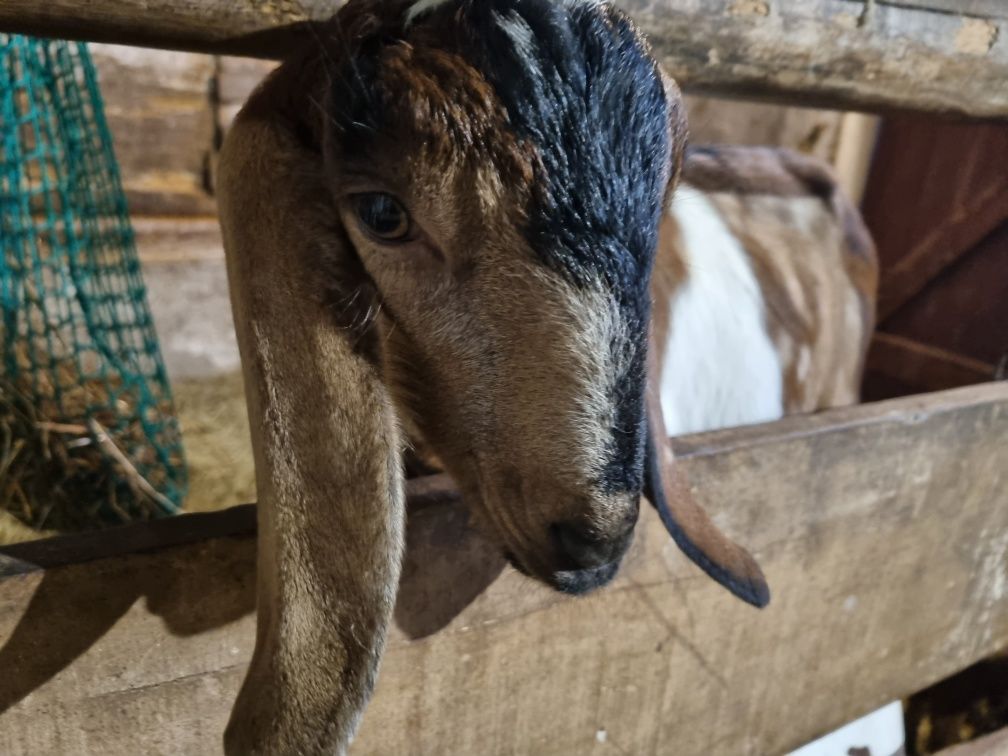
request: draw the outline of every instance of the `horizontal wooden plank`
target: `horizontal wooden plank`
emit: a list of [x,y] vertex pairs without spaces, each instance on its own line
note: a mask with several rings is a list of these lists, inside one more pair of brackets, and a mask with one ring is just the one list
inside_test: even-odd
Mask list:
[[214,215],[217,208],[207,188],[206,172],[215,132],[215,106],[210,96],[215,67],[213,57],[108,45],[92,45],[91,52],[101,85],[106,115],[110,129],[129,207],[133,214]]
[[[670,72],[688,89],[743,97],[772,99],[842,109],[892,110],[905,109],[997,118],[1008,118],[1008,52],[1002,18],[982,15],[967,17],[931,9],[848,0],[763,1],[759,0],[619,0],[648,35]],[[306,22],[326,19],[338,5],[330,0],[283,2],[216,0],[5,0],[0,6],[0,30],[40,35],[209,52],[278,57],[297,46],[317,43]]]
[[1005,756],[1008,752],[1008,727],[1001,730],[962,744],[951,747],[938,752],[937,756]]
[[[255,504],[245,504],[218,511],[197,513],[160,520],[137,522],[106,530],[64,535],[43,540],[36,540],[0,547],[0,578],[59,567],[147,552],[156,552],[218,538],[255,536]],[[406,482],[411,511],[417,511],[430,506],[458,501],[447,475],[433,475]]]
[[[613,586],[578,600],[550,592],[507,568],[492,545],[470,529],[463,509],[429,494],[426,507],[411,509],[406,564],[380,681],[351,753],[550,754],[667,753],[782,753],[882,704],[935,682],[1008,644],[1008,447],[1008,384],[984,385],[673,440],[693,487],[721,526],[754,548],[775,591],[771,607],[760,613],[738,602],[685,561],[648,507],[643,510],[634,547]],[[214,753],[253,644],[254,544],[245,523],[231,534],[20,574],[0,581],[0,753],[106,753]]]
[[882,3],[907,7],[911,7],[942,11],[959,15],[980,16],[987,16],[1001,18],[1008,18],[1008,5],[1002,0],[880,0]]
[[994,380],[996,367],[978,360],[924,344],[918,341],[894,334],[878,332],[873,337],[867,359],[867,371],[881,374],[917,391],[935,391]]

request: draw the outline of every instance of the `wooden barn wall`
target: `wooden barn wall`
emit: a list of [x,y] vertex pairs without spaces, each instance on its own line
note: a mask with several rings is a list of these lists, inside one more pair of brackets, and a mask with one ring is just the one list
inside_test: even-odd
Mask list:
[[966,124],[912,116],[888,117],[881,127],[863,204],[865,218],[878,246],[882,268],[879,309],[879,332],[870,364],[877,374],[867,388],[871,399],[973,383],[1002,375],[1008,353],[1008,126],[997,124]]

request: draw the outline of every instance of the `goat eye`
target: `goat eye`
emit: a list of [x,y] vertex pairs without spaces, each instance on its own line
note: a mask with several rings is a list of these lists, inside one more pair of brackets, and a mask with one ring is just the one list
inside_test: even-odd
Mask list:
[[354,208],[361,223],[373,236],[386,241],[401,241],[407,237],[411,229],[411,223],[409,215],[403,207],[393,196],[383,193],[368,193],[355,195],[353,199]]

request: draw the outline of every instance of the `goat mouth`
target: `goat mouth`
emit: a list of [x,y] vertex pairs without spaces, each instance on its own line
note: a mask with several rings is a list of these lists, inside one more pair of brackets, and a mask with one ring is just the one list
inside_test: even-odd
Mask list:
[[558,571],[553,573],[547,582],[555,589],[569,595],[584,595],[609,583],[615,577],[620,565],[620,559],[597,567],[566,571]]
[[514,553],[506,550],[503,555],[507,562],[517,571],[527,577],[534,577],[524,566]]
[[584,595],[607,584],[614,578],[620,566],[621,560],[617,560],[597,567],[569,570],[560,570],[541,576],[533,573],[517,558],[513,552],[504,552],[504,557],[515,570],[526,576],[544,583],[557,591],[574,596]]

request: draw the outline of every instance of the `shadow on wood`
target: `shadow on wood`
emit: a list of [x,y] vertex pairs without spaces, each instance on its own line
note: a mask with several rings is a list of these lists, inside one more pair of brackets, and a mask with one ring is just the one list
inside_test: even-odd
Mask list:
[[[138,600],[144,599],[148,611],[162,619],[166,629],[174,635],[189,636],[228,624],[252,611],[254,607],[254,585],[241,574],[254,571],[254,550],[250,539],[236,555],[234,544],[222,539],[184,548],[182,557],[166,566],[156,555],[127,557],[132,563],[126,574],[109,575],[98,562],[90,579],[83,579],[78,569],[58,568],[43,573],[17,625],[0,650],[0,712],[4,711],[56,675],[103,637]],[[205,567],[208,561],[219,564],[228,563],[225,573],[215,572],[214,600],[208,600]],[[222,585],[230,576],[234,584]]]
[[[0,548],[0,578],[21,575],[37,578],[20,618],[0,649],[0,714],[58,674],[106,634],[138,600],[145,600],[146,611],[160,618],[169,634],[184,637],[223,627],[255,610],[254,574],[254,506],[247,505],[215,513],[184,516],[167,521],[134,524],[96,533],[80,534]],[[406,555],[395,615],[396,624],[407,637],[417,638],[432,634],[448,623],[494,580],[506,564],[492,545],[470,529],[468,515],[445,475],[410,481]],[[96,560],[85,578],[70,566]],[[103,568],[103,561],[120,555],[122,561],[114,572]],[[160,552],[170,548],[179,549],[171,560],[164,560]],[[207,584],[208,564],[215,582],[211,589]]]

